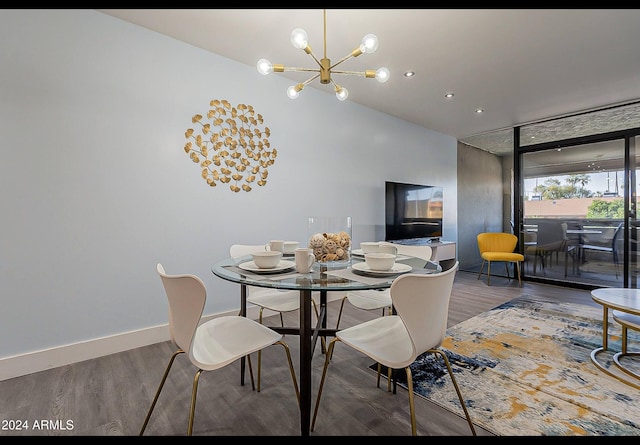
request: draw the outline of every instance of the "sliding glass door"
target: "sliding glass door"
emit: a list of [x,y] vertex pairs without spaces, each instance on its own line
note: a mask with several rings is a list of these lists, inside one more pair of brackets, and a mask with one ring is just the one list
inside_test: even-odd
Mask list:
[[586,288],[605,287],[624,287],[637,288],[640,265],[640,228],[637,202],[640,131],[640,102],[556,119],[514,127],[514,190],[513,211],[517,224],[513,225],[520,242],[520,249],[525,255],[524,279]]
[[[525,275],[532,278],[603,287],[623,287],[625,262],[625,208],[631,194],[625,192],[630,183],[625,175],[625,138],[607,141],[554,148],[521,153],[522,195],[522,216],[520,235],[525,257]],[[632,193],[635,199],[635,183]]]

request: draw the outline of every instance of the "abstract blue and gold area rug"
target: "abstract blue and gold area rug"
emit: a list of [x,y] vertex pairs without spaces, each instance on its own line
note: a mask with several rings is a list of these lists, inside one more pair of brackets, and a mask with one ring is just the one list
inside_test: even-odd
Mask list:
[[[473,422],[498,435],[581,436],[640,435],[640,390],[621,382],[598,369],[590,360],[590,352],[602,344],[602,308],[587,305],[563,303],[522,296],[449,328],[442,347],[449,358]],[[415,393],[463,417],[457,395],[440,357],[428,354],[420,357],[412,366]],[[620,351],[620,327],[611,318],[609,328],[609,350]],[[640,350],[640,338],[637,332],[629,331],[629,350]],[[399,384],[403,385],[404,372],[398,372]],[[606,363],[613,366],[610,359],[605,357]]]

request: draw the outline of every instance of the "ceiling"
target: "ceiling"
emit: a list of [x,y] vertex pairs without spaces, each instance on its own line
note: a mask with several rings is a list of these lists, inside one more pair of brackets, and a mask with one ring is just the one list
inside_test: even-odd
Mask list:
[[[357,71],[387,66],[392,73],[387,84],[355,76],[333,75],[334,80],[349,90],[349,100],[441,133],[448,134],[466,143],[499,155],[513,152],[509,129],[514,126],[640,100],[640,56],[637,51],[640,40],[640,9],[328,9],[326,13],[326,57],[335,63],[356,48],[365,34],[374,33],[379,37],[378,51],[343,62],[338,69]],[[325,53],[323,33],[323,9],[97,9],[102,12],[251,66],[261,58],[290,67],[317,68],[311,57],[290,45],[289,36],[294,28],[305,28],[314,53],[319,60]],[[309,79],[310,73],[286,72],[274,74],[292,79],[292,84]],[[307,86],[324,90],[333,95],[333,88],[316,80]],[[416,71],[415,77],[406,78],[401,74],[408,70]],[[444,97],[447,91],[456,94],[451,100]],[[262,77],[256,70],[256,83]],[[297,100],[304,100],[304,90]]]

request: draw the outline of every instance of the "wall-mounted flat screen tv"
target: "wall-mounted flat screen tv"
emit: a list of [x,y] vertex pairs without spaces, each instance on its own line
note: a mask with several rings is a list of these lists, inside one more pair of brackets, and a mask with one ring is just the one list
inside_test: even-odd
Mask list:
[[442,186],[424,185],[385,181],[385,239],[389,241],[422,238],[438,238],[442,236],[443,209],[443,190]]

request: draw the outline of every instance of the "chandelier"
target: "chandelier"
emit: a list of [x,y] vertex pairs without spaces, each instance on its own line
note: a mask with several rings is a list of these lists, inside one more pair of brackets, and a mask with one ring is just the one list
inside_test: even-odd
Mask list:
[[383,83],[389,79],[390,72],[388,68],[382,67],[377,70],[351,71],[337,70],[333,69],[345,61],[362,54],[375,52],[378,46],[377,36],[373,34],[368,34],[364,36],[360,45],[349,54],[332,65],[326,54],[326,8],[323,12],[324,18],[324,55],[322,59],[318,60],[308,43],[307,33],[301,28],[294,29],[291,34],[290,41],[295,48],[301,49],[312,57],[318,65],[318,68],[286,67],[280,64],[273,64],[266,59],[260,59],[257,63],[258,72],[265,75],[275,72],[295,71],[300,72],[313,72],[317,73],[307,80],[287,88],[287,94],[289,98],[296,99],[303,88],[311,82],[319,77],[321,84],[332,84],[337,98],[341,101],[347,100],[348,94],[347,89],[335,83],[331,74],[356,75],[368,78],[374,78]]

